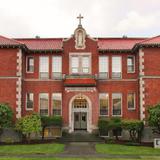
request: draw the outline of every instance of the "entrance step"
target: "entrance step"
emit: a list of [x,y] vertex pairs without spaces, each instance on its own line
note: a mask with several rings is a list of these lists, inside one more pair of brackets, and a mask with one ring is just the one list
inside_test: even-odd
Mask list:
[[86,131],[76,131],[72,133],[68,133],[61,138],[61,141],[64,142],[99,142],[103,143],[104,141],[104,139],[100,138],[98,135],[89,133]]

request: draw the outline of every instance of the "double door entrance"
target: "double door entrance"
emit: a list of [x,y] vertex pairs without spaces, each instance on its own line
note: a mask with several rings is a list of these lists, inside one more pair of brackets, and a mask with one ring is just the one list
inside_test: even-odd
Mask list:
[[74,129],[77,130],[87,130],[87,113],[85,112],[74,112]]

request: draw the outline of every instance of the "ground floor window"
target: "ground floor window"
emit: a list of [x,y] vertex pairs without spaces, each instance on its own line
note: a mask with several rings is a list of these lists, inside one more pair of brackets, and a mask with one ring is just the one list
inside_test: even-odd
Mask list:
[[107,116],[108,115],[109,101],[109,97],[108,93],[100,93],[99,96],[99,102],[100,112],[100,116]]
[[48,111],[49,105],[49,100],[48,96],[49,98],[48,93],[40,93],[39,96],[39,101],[40,101],[39,105],[40,109],[39,108],[40,115],[44,116],[48,116],[49,114],[49,109]]
[[122,94],[120,93],[113,93],[112,96],[112,112],[113,116],[121,116],[122,112],[121,109],[122,111]]
[[52,114],[55,115],[61,115],[62,103],[62,97],[61,93],[53,93],[52,96]]
[[33,110],[33,93],[27,93],[26,96],[26,110]]
[[129,111],[130,110],[134,110],[135,108],[135,93],[128,93],[127,97],[127,101],[129,103],[127,103]]

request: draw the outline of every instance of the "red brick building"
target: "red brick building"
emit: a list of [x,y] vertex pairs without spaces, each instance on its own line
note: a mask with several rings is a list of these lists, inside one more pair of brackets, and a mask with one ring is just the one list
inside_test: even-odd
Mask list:
[[127,119],[138,119],[145,120],[147,113],[147,106],[160,102],[160,36],[152,38],[93,38],[88,35],[80,23],[73,35],[69,38],[54,38],[12,39],[0,36],[0,103],[9,103],[15,113],[15,117],[19,118],[24,115],[31,112],[38,112],[42,115],[62,115],[64,122],[64,128],[72,132],[77,129],[84,129],[90,132],[97,128],[97,121],[100,116],[107,117],[113,117],[117,116]]

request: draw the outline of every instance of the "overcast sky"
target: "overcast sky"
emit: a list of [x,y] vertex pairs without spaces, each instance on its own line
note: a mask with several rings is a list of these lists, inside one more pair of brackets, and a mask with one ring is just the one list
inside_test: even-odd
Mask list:
[[95,37],[120,37],[124,35],[135,37],[153,36],[160,35],[160,0],[0,0],[0,35],[17,38],[22,37],[27,37],[25,38],[34,37],[38,35],[41,37],[69,37],[74,31],[78,24],[78,20],[76,18],[80,12],[84,17],[82,21],[82,25],[86,30],[89,35]]

